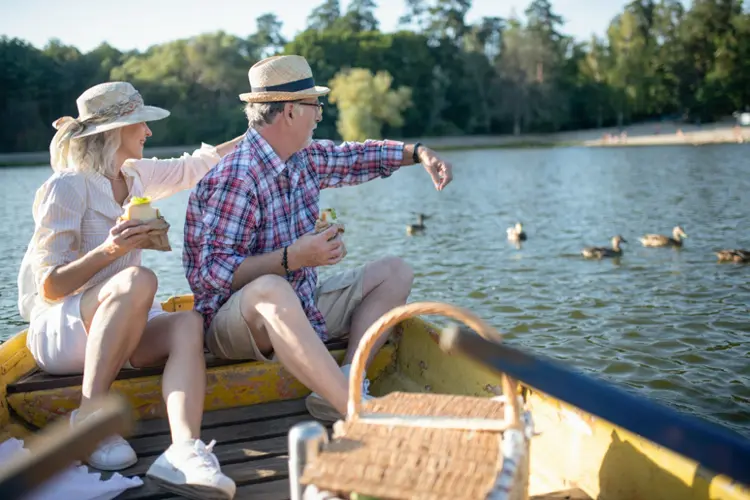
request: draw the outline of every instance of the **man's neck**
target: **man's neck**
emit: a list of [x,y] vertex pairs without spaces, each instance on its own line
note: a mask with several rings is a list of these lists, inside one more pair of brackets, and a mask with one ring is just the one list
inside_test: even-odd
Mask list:
[[290,147],[288,141],[283,136],[283,132],[280,128],[272,126],[267,126],[255,131],[260,135],[261,135],[274,151],[281,160],[282,162],[286,162],[291,156],[297,152],[296,148]]

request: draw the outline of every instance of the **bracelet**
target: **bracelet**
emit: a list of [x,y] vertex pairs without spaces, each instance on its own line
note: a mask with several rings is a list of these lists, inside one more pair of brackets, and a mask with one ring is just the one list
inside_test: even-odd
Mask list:
[[288,247],[284,247],[283,249],[282,260],[282,265],[286,273],[287,277],[290,277],[292,274],[288,266]]
[[421,163],[418,154],[419,149],[422,143],[418,142],[414,145],[412,158],[415,164]]

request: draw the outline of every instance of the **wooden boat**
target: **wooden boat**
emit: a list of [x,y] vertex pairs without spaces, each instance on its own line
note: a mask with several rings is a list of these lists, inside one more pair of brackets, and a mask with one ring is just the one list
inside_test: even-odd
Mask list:
[[[522,395],[533,415],[536,436],[532,439],[530,494],[537,499],[701,499],[750,500],[750,488],[727,476],[708,471],[703,465],[627,429],[524,384]],[[290,498],[287,434],[293,425],[312,419],[306,411],[303,398],[310,392],[278,364],[220,361],[209,357],[202,439],[217,439],[216,453],[224,471],[238,483],[237,498],[282,499]],[[419,318],[411,318],[396,326],[391,341],[378,352],[368,372],[374,396],[394,391],[431,392],[492,397],[498,394],[500,379],[498,372],[465,356],[446,353],[438,344],[438,329]],[[26,332],[21,332],[0,346],[0,442],[9,437],[22,438],[46,426],[78,406],[81,376],[51,376],[40,372],[26,347]],[[160,389],[160,369],[123,370],[112,387],[130,402],[139,422],[129,440],[139,456],[139,463],[121,473],[142,476],[170,440]],[[126,491],[119,499],[174,498],[145,479],[144,486]],[[192,296],[174,297],[161,304],[166,311],[192,309]],[[328,348],[339,362],[344,355],[344,345],[333,343]],[[509,369],[528,369],[531,364],[526,357],[515,367]],[[718,454],[726,453],[720,442],[713,450]],[[680,435],[682,442],[690,442],[691,436]],[[672,430],[679,433],[679,424]]]

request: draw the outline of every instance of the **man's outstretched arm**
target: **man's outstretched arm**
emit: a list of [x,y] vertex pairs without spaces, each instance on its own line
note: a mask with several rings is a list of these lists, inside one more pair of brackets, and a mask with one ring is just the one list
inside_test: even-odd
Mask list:
[[[368,140],[362,143],[346,142],[338,146],[329,141],[315,142],[305,150],[319,175],[321,188],[355,185],[380,177],[388,177],[400,167],[422,163],[430,175],[436,188],[441,191],[452,179],[452,165],[440,158],[430,148],[420,145],[387,140],[379,141]],[[417,148],[417,155],[413,154]]]

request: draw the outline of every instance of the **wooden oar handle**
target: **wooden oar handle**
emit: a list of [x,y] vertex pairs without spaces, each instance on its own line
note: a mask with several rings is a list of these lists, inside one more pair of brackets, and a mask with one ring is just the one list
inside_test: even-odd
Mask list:
[[[421,315],[441,315],[460,321],[487,340],[500,343],[502,339],[502,335],[470,311],[450,304],[435,302],[416,302],[395,308],[383,315],[369,327],[356,350],[352,363],[349,381],[349,396],[347,409],[348,417],[354,419],[358,417],[361,411],[362,401],[362,386],[366,363],[374,345],[385,332],[405,319]],[[507,400],[505,419],[510,427],[519,427],[521,418],[519,404],[517,398],[517,382],[503,373],[501,377],[501,385],[503,393]]]

